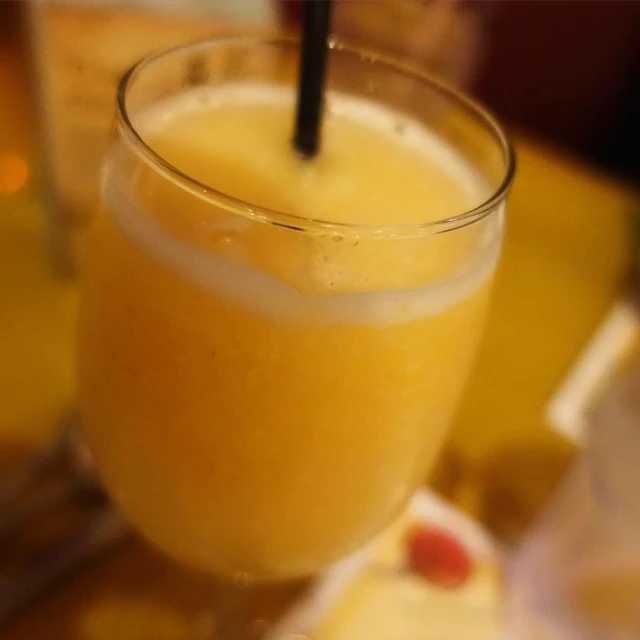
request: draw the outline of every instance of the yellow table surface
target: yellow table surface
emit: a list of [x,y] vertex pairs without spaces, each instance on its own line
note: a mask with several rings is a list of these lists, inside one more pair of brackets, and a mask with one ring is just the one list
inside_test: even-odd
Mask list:
[[573,450],[545,421],[544,412],[547,403],[614,302],[626,288],[635,249],[631,227],[631,216],[638,193],[572,158],[559,153],[524,136],[517,136],[518,172],[508,208],[507,233],[484,343],[437,479],[439,489],[482,520],[495,533],[505,538],[516,537],[548,497]]
[[[504,535],[509,537],[544,499],[570,453],[570,447],[544,425],[543,407],[620,290],[632,259],[628,216],[632,207],[634,191],[571,159],[523,137],[517,139],[519,169],[510,204],[504,256],[498,271],[493,308],[479,362],[435,482],[440,490]],[[51,269],[46,218],[33,185],[15,195],[0,194],[0,469],[10,466],[53,434],[58,418],[74,402],[73,353],[77,285],[56,277]],[[17,640],[48,638],[117,639],[152,637],[180,638],[181,613],[202,600],[201,579],[183,574],[139,545],[132,545],[68,584],[20,619],[2,638]],[[28,138],[28,131],[20,133],[19,106],[3,99],[0,103],[0,154]],[[0,54],[0,87],[16,81],[10,66]],[[155,623],[157,630],[144,636],[134,630]],[[126,633],[117,627],[123,616],[130,621]]]

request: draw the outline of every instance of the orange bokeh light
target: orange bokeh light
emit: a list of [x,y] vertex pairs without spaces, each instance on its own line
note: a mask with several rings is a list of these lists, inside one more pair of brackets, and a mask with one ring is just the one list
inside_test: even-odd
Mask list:
[[25,186],[29,173],[29,168],[23,157],[11,152],[0,152],[0,194],[11,194],[16,192]]

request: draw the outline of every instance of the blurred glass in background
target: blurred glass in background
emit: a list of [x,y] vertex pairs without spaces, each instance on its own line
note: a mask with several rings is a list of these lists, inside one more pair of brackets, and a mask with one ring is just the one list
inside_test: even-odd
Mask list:
[[268,27],[277,24],[275,5],[264,0],[245,0],[238,2],[183,0],[115,2],[111,0],[31,0],[27,8],[36,84],[36,95],[40,117],[38,125],[42,135],[46,173],[50,195],[53,242],[58,266],[66,271],[76,271],[81,231],[90,217],[98,196],[98,178],[100,161],[107,146],[116,87],[121,76],[129,66],[149,52],[243,27]]
[[637,497],[640,480],[640,362],[636,354],[631,364],[618,374],[603,394],[589,419],[584,438],[584,449],[567,473],[549,506],[513,557],[508,584],[508,608],[511,634],[521,640],[636,640],[640,629],[640,502]]

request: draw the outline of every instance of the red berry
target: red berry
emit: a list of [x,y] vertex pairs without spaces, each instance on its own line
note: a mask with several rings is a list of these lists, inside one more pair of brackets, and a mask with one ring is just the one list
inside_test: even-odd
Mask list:
[[407,538],[407,544],[408,562],[410,569],[430,582],[440,587],[451,589],[461,586],[468,580],[472,572],[472,560],[469,553],[462,544],[447,531],[433,527],[422,525],[418,525],[411,530]]

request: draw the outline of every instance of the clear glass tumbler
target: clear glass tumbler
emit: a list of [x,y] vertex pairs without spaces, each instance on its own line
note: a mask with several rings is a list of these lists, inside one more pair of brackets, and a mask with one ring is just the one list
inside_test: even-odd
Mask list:
[[[120,83],[113,139],[102,169],[102,209],[92,225],[82,266],[83,294],[80,327],[80,401],[84,430],[107,487],[133,524],[156,545],[180,561],[217,574],[267,580],[310,574],[354,550],[387,524],[404,505],[436,456],[461,394],[479,342],[503,234],[505,201],[514,172],[514,155],[500,126],[480,106],[429,76],[370,53],[331,43],[323,149],[316,160],[302,160],[291,148],[299,43],[293,39],[233,38],[197,43],[148,58],[131,69]],[[192,131],[158,135],[187,94],[195,114],[182,122]],[[328,193],[336,195],[323,218],[316,209]],[[358,161],[332,165],[340,153]],[[421,166],[428,146],[431,165]],[[415,217],[401,222],[408,206]],[[260,115],[253,119],[242,115],[248,109]],[[415,195],[429,183],[425,198]]]

